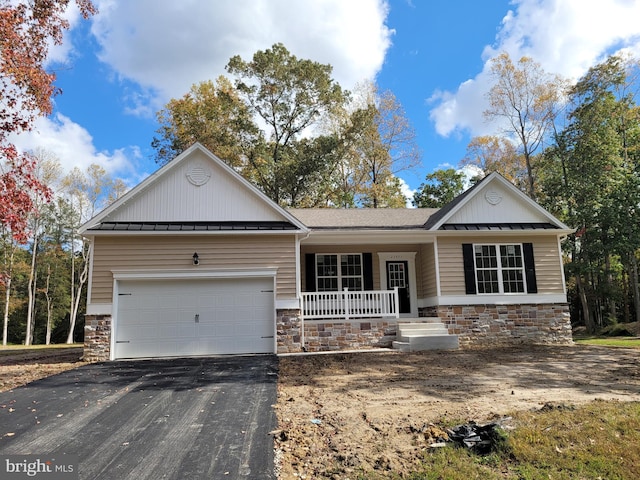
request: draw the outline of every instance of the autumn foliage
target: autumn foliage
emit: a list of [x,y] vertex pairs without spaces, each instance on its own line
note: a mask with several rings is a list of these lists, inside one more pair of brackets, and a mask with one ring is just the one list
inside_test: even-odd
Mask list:
[[[36,118],[50,114],[52,110],[52,97],[59,92],[54,84],[55,74],[47,71],[45,66],[50,44],[61,44],[64,30],[70,27],[63,15],[71,0],[31,0],[18,2],[6,0],[0,0],[0,227],[9,230],[17,242],[25,241],[26,216],[34,209],[34,196],[50,197],[51,193],[48,187],[40,182],[34,174],[36,162],[26,154],[19,153],[11,142],[10,135],[17,134],[31,129]],[[97,11],[90,0],[75,0],[83,16],[87,18]]]

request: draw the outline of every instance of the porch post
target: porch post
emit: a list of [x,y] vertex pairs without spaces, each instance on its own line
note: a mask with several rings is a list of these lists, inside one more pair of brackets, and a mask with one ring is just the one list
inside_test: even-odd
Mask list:
[[348,287],[345,287],[343,290],[344,303],[345,315],[345,320],[347,321],[349,320],[350,312],[349,304]]
[[301,293],[301,304],[300,327],[300,334],[301,350],[305,352],[305,338],[304,330],[305,308],[306,308],[305,301],[305,297],[304,293]]
[[397,286],[393,288],[394,292],[394,302],[395,314],[396,318],[399,318],[399,299],[398,288]]

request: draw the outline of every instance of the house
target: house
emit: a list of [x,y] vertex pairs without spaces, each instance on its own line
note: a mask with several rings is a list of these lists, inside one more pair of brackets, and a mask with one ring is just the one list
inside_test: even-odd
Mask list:
[[243,353],[277,353],[389,346],[397,339],[400,348],[425,336],[420,329],[433,329],[448,348],[460,346],[536,343],[570,343],[571,333],[560,244],[569,229],[499,175],[493,173],[442,209],[283,209],[202,146],[195,144],[86,223],[80,232],[92,242],[85,329],[85,358],[89,360]]

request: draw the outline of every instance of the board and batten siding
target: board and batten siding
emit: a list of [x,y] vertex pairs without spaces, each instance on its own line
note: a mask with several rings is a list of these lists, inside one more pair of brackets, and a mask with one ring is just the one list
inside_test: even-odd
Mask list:
[[[283,221],[282,215],[261,198],[248,192],[246,187],[219,166],[207,160],[204,153],[195,151],[191,157],[159,178],[140,195],[123,204],[114,212],[106,218],[107,221],[136,222],[142,219],[149,222],[181,221],[206,221],[212,219],[219,221]],[[188,181],[187,177],[192,168],[204,168],[213,175],[204,186],[195,186]]]
[[[222,235],[202,236],[148,236],[130,236],[108,237],[98,236],[94,239],[92,285],[90,303],[112,303],[113,279],[112,270],[138,270],[205,269],[246,269],[277,268],[277,299],[288,299],[296,297],[295,237],[291,235],[227,236]],[[195,267],[192,263],[193,252],[199,253],[200,265]]]
[[[422,296],[423,286],[422,276],[420,272],[421,258],[421,249],[419,245],[404,244],[392,245],[368,245],[364,246],[352,245],[338,245],[334,246],[330,245],[303,245],[301,248],[301,278],[306,279],[306,274],[304,258],[306,253],[325,254],[349,254],[372,253],[373,289],[380,290],[381,286],[379,259],[378,254],[390,252],[418,252],[415,259],[416,267],[417,294],[419,299]],[[306,286],[303,279],[302,285],[303,291]]]
[[462,243],[497,244],[515,244],[529,242],[533,244],[536,277],[539,294],[564,294],[562,268],[558,246],[558,240],[556,236],[545,237],[541,236],[485,237],[475,236],[455,237],[441,237],[437,238],[441,291],[441,295],[465,295],[465,285],[462,247]]

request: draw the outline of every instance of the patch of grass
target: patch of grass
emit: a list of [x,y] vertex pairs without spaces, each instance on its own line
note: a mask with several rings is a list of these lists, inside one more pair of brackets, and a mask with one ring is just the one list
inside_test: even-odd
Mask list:
[[640,337],[593,337],[589,338],[584,338],[574,339],[575,343],[582,345],[592,345],[614,347],[636,348],[640,350]]
[[[465,448],[452,446],[428,451],[425,455],[423,463],[408,476],[385,476],[384,478],[407,478],[413,480],[466,479],[516,479],[521,480],[554,479],[598,479],[619,480],[640,478],[640,402],[595,401],[580,407],[543,409],[536,411],[518,412],[513,415],[514,430],[506,433],[504,442],[500,442],[494,452],[484,456],[477,455]],[[368,480],[383,478],[373,472],[359,477]]]

